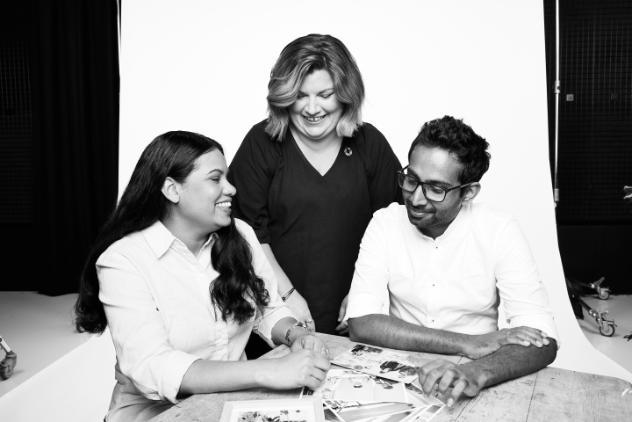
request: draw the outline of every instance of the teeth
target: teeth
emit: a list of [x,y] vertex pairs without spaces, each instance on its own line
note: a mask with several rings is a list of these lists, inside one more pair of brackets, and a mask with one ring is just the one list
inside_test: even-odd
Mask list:
[[311,117],[305,116],[304,118],[309,122],[314,123],[320,121],[325,118],[325,116],[321,116]]
[[227,201],[226,202],[222,202],[216,203],[216,206],[219,207],[223,207],[227,208],[231,206],[231,202]]

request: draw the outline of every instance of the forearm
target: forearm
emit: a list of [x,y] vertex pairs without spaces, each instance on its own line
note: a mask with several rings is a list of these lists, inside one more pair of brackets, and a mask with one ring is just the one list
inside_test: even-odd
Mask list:
[[182,380],[179,391],[179,395],[187,395],[201,393],[207,393],[231,391],[261,387],[266,387],[270,385],[270,378],[273,377],[275,372],[272,367],[274,360],[267,360],[221,361],[214,361],[198,359],[189,367]]
[[289,291],[293,286],[291,282],[279,264],[269,244],[265,243],[261,245],[265,255],[273,270],[277,280],[278,290],[280,295],[282,295]]
[[470,372],[473,376],[480,384],[481,388],[485,388],[502,382],[520,377],[537,371],[547,366],[554,361],[557,351],[557,342],[553,339],[549,337],[549,344],[542,347],[530,346],[524,346],[512,344],[504,345],[494,353],[473,361],[460,365],[464,371]]
[[471,336],[443,330],[434,329],[409,323],[398,318],[379,314],[373,314],[357,318],[353,318],[348,321],[351,340],[395,349],[445,354],[453,354],[464,355]]

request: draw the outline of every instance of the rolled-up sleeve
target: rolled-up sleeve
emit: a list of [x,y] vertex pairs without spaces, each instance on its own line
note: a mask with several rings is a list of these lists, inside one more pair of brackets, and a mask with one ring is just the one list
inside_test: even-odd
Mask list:
[[280,319],[288,317],[296,318],[290,309],[282,300],[278,293],[276,277],[252,228],[247,224],[241,220],[235,219],[237,227],[250,246],[252,257],[253,268],[257,276],[261,278],[264,282],[269,295],[269,302],[256,322],[254,330],[266,339],[271,346],[273,344],[271,335],[272,329]]
[[182,380],[187,370],[198,357],[172,348],[168,341],[168,337],[164,323],[159,314],[158,306],[150,290],[141,273],[128,258],[118,252],[105,252],[98,260],[97,267],[100,289],[99,298],[103,304],[116,352],[118,365],[121,372],[128,377],[145,397],[155,400],[166,400],[175,403]]
[[495,272],[501,303],[505,316],[510,327],[527,326],[541,330],[551,337],[557,340],[559,348],[559,338],[554,321],[553,314],[550,308],[546,290],[542,282],[533,257],[527,242],[516,221],[511,219],[500,232],[495,247],[500,258],[496,264]]
[[348,301],[345,319],[354,318],[372,314],[389,314],[389,293],[388,288],[389,272],[386,257],[386,250],[387,246],[384,241],[383,231],[385,227],[378,211],[368,225],[362,240],[348,297]]

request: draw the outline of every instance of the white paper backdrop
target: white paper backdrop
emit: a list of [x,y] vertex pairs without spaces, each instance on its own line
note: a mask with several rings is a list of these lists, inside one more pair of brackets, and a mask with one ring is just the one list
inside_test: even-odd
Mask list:
[[278,0],[271,2],[236,0],[229,2],[194,0],[132,0],[123,2],[120,63],[121,73],[120,168],[119,184],[121,193],[143,148],[155,136],[166,131],[180,129],[200,132],[221,142],[230,160],[250,126],[266,117],[267,84],[270,71],[283,46],[295,38],[312,32],[329,33],[341,39],[353,54],[363,75],[367,94],[363,112],[364,120],[372,123],[384,133],[403,164],[409,147],[423,122],[447,114],[462,118],[491,143],[492,168],[482,181],[483,189],[478,199],[515,214],[531,244],[555,312],[562,345],[553,366],[632,379],[631,373],[593,349],[581,332],[573,316],[566,293],[557,242],[549,169],[543,13],[541,1],[526,2],[449,0],[440,2],[365,0],[322,0],[316,3],[303,0]]

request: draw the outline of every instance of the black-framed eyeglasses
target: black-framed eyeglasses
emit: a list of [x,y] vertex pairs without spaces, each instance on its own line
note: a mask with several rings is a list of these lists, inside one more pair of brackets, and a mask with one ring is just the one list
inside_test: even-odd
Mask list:
[[406,192],[413,193],[420,186],[422,187],[422,191],[426,199],[433,202],[442,202],[450,191],[466,187],[472,184],[473,182],[468,183],[448,188],[444,188],[433,184],[420,181],[416,176],[407,173],[407,167],[397,172],[398,185]]

